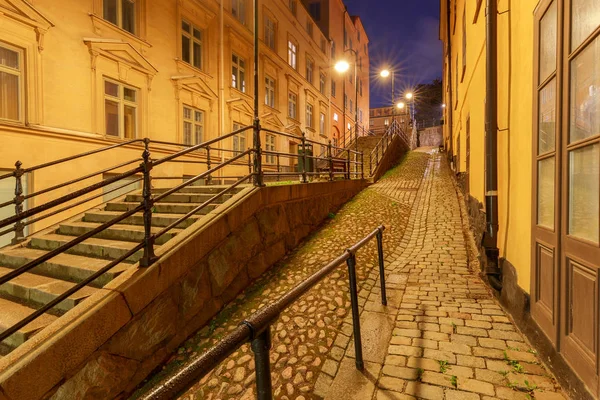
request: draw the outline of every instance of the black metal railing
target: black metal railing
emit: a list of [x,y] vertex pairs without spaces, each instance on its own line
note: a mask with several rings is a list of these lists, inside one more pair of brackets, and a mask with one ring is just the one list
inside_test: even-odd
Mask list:
[[395,136],[399,137],[402,142],[410,149],[410,139],[399,123],[397,121],[393,121],[391,125],[385,131],[380,140],[370,153],[369,158],[369,176],[373,176],[382,160],[384,155]]
[[[329,142],[325,144],[302,136],[261,128],[258,119],[254,124],[196,145],[189,145],[144,139],[131,140],[25,169],[20,161],[16,163],[13,172],[0,176],[0,180],[15,179],[15,197],[10,201],[0,204],[0,208],[14,206],[15,214],[0,221],[0,237],[13,233],[12,244],[19,244],[26,240],[25,227],[37,222],[44,222],[47,227],[74,214],[73,208],[86,205],[90,208],[98,205],[98,198],[129,188],[136,183],[142,183],[142,199],[139,205],[120,214],[89,231],[32,260],[0,277],[0,285],[5,284],[62,253],[139,213],[143,214],[144,235],[142,241],[124,255],[112,260],[105,266],[23,319],[0,333],[0,343],[87,285],[95,284],[98,278],[139,251],[144,251],[138,265],[143,268],[155,263],[155,242],[207,207],[214,201],[231,192],[246,181],[256,186],[263,186],[265,178],[280,180],[281,177],[299,175],[303,184],[320,177],[328,180],[364,178],[363,155],[357,151],[334,146]],[[142,151],[141,157],[135,156],[128,160],[28,194],[23,193],[23,176],[34,171],[50,172],[51,168],[79,159],[117,150],[131,152]],[[154,207],[170,195],[197,183],[212,184],[216,180],[227,183],[222,190],[160,230],[153,226],[152,215]],[[261,149],[261,131],[297,144],[299,150],[296,154]],[[183,163],[195,173],[190,178],[174,177],[166,171],[162,175],[152,173],[169,163]],[[221,144],[237,135],[245,135],[249,130],[253,135],[252,146],[244,151],[227,149]],[[152,195],[152,181],[177,180],[183,181],[159,194]],[[326,146],[326,154],[314,155],[308,151],[315,146]],[[263,157],[277,157],[277,166],[263,163]],[[160,158],[152,158],[151,150],[172,153]],[[40,199],[40,204],[30,208],[25,207],[27,200]],[[280,162],[282,158],[288,160],[288,171],[284,171]],[[100,175],[100,180],[90,184],[88,180],[97,179]],[[108,177],[103,176],[109,172],[115,175]],[[335,157],[343,152],[346,157]]]
[[272,390],[269,353],[271,346],[271,337],[270,326],[279,318],[280,313],[342,264],[346,263],[348,268],[349,285],[355,354],[355,365],[358,370],[364,370],[358,300],[358,288],[356,270],[356,253],[372,239],[377,238],[378,260],[381,290],[381,301],[383,305],[387,305],[383,245],[383,237],[384,225],[379,227],[348,249],[342,254],[308,278],[283,295],[280,299],[258,310],[239,324],[235,329],[218,343],[190,361],[171,376],[166,378],[141,395],[138,399],[147,400],[159,400],[176,398],[201,379],[242,345],[250,341],[255,358],[257,395],[257,399],[262,400],[272,399]]

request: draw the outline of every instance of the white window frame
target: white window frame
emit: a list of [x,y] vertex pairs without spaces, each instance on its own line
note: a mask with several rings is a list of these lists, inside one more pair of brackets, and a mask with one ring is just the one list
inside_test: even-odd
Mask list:
[[[247,130],[232,137],[232,148],[234,156],[238,155],[247,150]],[[233,122],[233,132],[242,128],[242,124],[235,122]]]
[[[266,134],[265,139],[265,150],[273,152],[277,151],[276,150],[276,136],[271,134]],[[265,159],[266,157],[266,162],[270,164],[274,164],[276,159],[276,155],[272,154],[266,154]]]
[[327,78],[325,74],[321,72],[320,77],[319,88],[320,92],[324,95],[326,95],[326,80]]
[[247,23],[247,14],[246,0],[231,0],[231,12],[235,19],[236,19],[245,26]]
[[[203,30],[188,20],[184,18],[182,18],[181,34],[182,38],[181,53],[181,60],[193,67],[202,70],[204,61],[203,58],[203,40],[204,34]],[[183,53],[183,37],[186,37],[189,41],[189,52],[190,60],[185,60]],[[194,59],[194,44],[198,44],[200,47],[200,65],[198,66],[193,63]],[[183,25],[185,22],[190,28],[191,32],[184,30]],[[194,34],[196,31],[200,33],[200,39],[196,38]]]
[[[133,35],[138,36],[139,32],[139,9],[140,5],[138,0],[116,0],[117,10],[117,20],[114,22],[108,19],[104,12],[105,2],[108,0],[102,0],[102,18],[106,21]],[[133,17],[133,24],[134,22],[133,32],[124,28],[123,25],[123,2],[128,2],[133,4],[133,8],[134,12]]]
[[309,128],[314,128],[314,108],[312,104],[308,103],[306,105],[306,126]]
[[275,50],[276,46],[276,22],[267,15],[265,16],[264,29],[264,40],[266,45],[271,49]]
[[[0,71],[17,77],[17,99],[16,99],[18,106],[17,119],[13,119],[0,117],[0,122],[24,122],[24,72],[25,68],[24,61],[25,63],[24,50],[0,41],[0,47],[4,48],[10,51],[17,53],[18,59],[18,68],[16,69],[8,66],[0,65]],[[2,96],[8,98],[8,93],[1,92]],[[4,114],[8,114],[8,109],[4,110],[0,110]],[[0,88],[0,92],[4,89]]]
[[265,75],[265,104],[270,107],[275,108],[276,85],[276,83],[275,79],[268,75]]
[[314,72],[314,61],[308,57],[306,57],[306,77],[307,81],[311,84],[313,84]]
[[[242,92],[242,93],[246,93],[246,71],[245,67],[246,63],[245,59],[241,57],[236,53],[232,53],[232,87]],[[234,62],[234,56],[238,60]],[[237,72],[234,72],[234,68],[236,68]],[[241,79],[242,74],[243,72],[243,79]],[[243,65],[240,64],[242,61]]]
[[[108,78],[103,78],[103,88],[104,132],[105,136],[124,139],[134,139],[138,137],[138,133],[140,128],[139,123],[140,119],[139,114],[141,89],[124,84],[116,80]],[[106,117],[106,101],[112,101],[118,103],[118,135],[107,134]],[[135,130],[133,133],[132,137],[125,137],[125,107],[127,106],[135,109]],[[107,81],[118,86],[118,97],[116,97],[106,93],[106,89],[105,87]],[[136,101],[133,102],[124,99],[124,92],[125,88],[132,90],[136,93]]]
[[298,46],[293,40],[289,39],[288,40],[288,63],[293,69],[297,70],[298,60],[297,53],[298,55]]
[[[201,143],[204,141],[205,111],[184,104],[182,113],[183,117],[183,134],[182,143],[188,145],[196,145]],[[189,139],[191,140],[186,140],[186,127],[189,127]],[[190,115],[188,118],[186,115],[186,111],[189,111]],[[201,118],[198,121],[198,116]]]
[[288,92],[288,117],[292,118],[293,119],[297,119],[298,109],[298,95],[292,91]]
[[325,128],[325,124],[326,118],[325,114],[321,112],[320,114],[319,121],[319,134],[323,136],[326,136]]

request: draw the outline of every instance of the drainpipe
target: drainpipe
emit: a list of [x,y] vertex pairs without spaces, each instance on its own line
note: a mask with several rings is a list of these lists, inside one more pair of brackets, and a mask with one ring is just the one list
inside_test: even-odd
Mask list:
[[486,27],[486,94],[485,137],[485,178],[486,230],[483,236],[482,241],[487,257],[487,267],[485,271],[491,286],[498,291],[502,290],[502,273],[498,265],[499,252],[498,245],[498,185],[497,162],[497,100],[498,96],[497,91],[497,0],[487,0]]
[[453,134],[452,136],[453,128],[453,114],[452,81],[452,61],[451,56],[452,52],[451,39],[451,0],[447,0],[447,8],[446,12],[447,16],[447,47],[448,56],[447,54],[448,82],[448,86],[450,89],[448,92],[448,97],[449,103],[446,108],[447,116],[447,121],[449,133],[449,147],[448,152],[450,159],[452,159],[453,153]]

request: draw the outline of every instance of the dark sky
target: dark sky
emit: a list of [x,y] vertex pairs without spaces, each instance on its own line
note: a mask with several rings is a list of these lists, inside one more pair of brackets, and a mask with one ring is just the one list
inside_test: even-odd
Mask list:
[[350,14],[360,16],[362,20],[370,40],[371,85],[371,107],[387,106],[391,104],[391,84],[389,80],[382,80],[377,73],[386,66],[393,66],[396,71],[395,80],[396,96],[401,96],[404,91],[419,83],[425,83],[437,78],[441,78],[442,70],[442,46],[438,38],[439,8],[439,0],[344,0]]

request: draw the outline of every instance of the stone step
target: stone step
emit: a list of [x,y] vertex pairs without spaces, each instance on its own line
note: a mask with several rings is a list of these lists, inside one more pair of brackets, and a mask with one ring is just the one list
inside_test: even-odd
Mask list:
[[[35,311],[35,310],[26,306],[0,298],[0,332],[3,332]],[[30,338],[42,329],[52,323],[57,317],[48,314],[44,314],[39,317],[3,341],[2,343],[10,348],[14,348],[20,345]]]
[[[72,254],[97,258],[112,260],[119,258],[135,247],[137,243],[132,242],[103,239],[92,237],[68,250],[67,253]],[[46,250],[50,251],[68,243],[76,238],[76,236],[72,236],[57,234],[45,234],[45,235],[33,237],[29,243],[29,247],[36,249]],[[126,259],[126,261],[134,263],[138,261],[143,256],[143,251],[141,250]]]
[[[73,287],[75,283],[68,282],[26,272],[18,277],[0,286],[0,295],[7,296],[17,299],[25,303],[31,303],[45,305],[57,297]],[[97,289],[86,286],[60,303],[56,305],[54,309],[64,312],[70,310],[86,298],[92,295]],[[0,267],[0,277],[10,272],[10,268]]]
[[[228,188],[230,185],[211,185],[209,186],[188,186],[178,191],[177,193],[183,193],[206,194],[216,194]],[[230,191],[229,193],[234,194],[238,193],[250,185],[240,185]],[[151,191],[154,193],[163,193],[171,189],[169,188],[156,188]],[[217,179],[217,177],[214,178]]]
[[[180,203],[182,202],[173,203],[161,202],[154,205],[153,216],[159,214],[179,214],[184,215],[192,211],[202,203]],[[123,212],[131,210],[139,206],[139,203],[131,202],[112,202],[107,204],[106,203],[105,211],[116,211]],[[196,213],[199,215],[205,215],[216,208],[218,204],[208,204]]]
[[[28,271],[28,272],[62,280],[73,282],[80,282],[93,274],[107,265],[110,261],[63,253],[61,253],[36,267]],[[0,265],[11,268],[17,268],[42,256],[48,252],[43,250],[21,247],[0,251]],[[91,285],[98,287],[102,287],[112,280],[125,270],[131,267],[132,264],[124,263],[120,263],[113,268],[96,279]]]
[[[201,204],[211,199],[216,193],[213,194],[209,193],[204,194],[184,193],[175,193],[168,196],[161,200],[161,202],[174,203],[196,203]],[[141,203],[144,197],[140,194],[133,194],[131,195],[127,195],[124,202],[130,202]],[[227,193],[213,200],[211,203],[221,204],[233,196],[233,194]]]
[[[117,241],[140,243],[144,238],[144,227],[137,225],[127,225],[115,224],[109,228],[95,235],[94,238],[107,239]],[[79,236],[89,232],[98,227],[99,223],[80,221],[73,221],[60,224],[57,233],[62,235]],[[155,240],[155,243],[159,245],[163,244],[178,234],[182,229],[174,228]],[[154,226],[151,231],[153,233],[158,233],[162,228]]]
[[[105,223],[123,214],[122,211],[103,211],[97,210],[85,213],[83,220],[85,222]],[[178,220],[182,215],[154,213],[152,215],[152,227],[165,227]],[[143,217],[143,213],[137,213],[121,221],[123,224],[132,225],[143,226],[144,222]],[[180,228],[186,228],[193,224],[199,217],[193,216],[181,222],[177,227]]]

